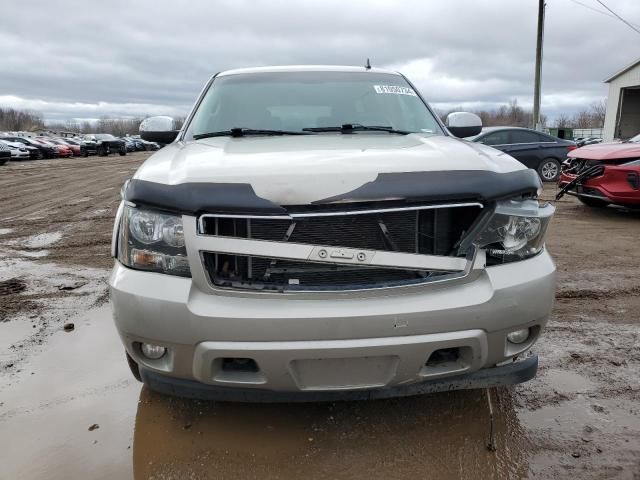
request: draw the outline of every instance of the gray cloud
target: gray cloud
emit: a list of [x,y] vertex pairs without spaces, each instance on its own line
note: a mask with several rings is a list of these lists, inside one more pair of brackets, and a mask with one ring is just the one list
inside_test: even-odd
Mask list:
[[[125,116],[166,113],[176,115],[186,113],[205,81],[215,72],[231,68],[275,64],[362,64],[368,56],[374,65],[390,67],[405,72],[431,103],[440,108],[494,106],[516,97],[523,106],[532,104],[536,7],[535,0],[458,0],[453,2],[417,1],[303,1],[131,2],[118,0],[83,4],[72,1],[12,2],[2,8],[4,22],[0,34],[0,105],[40,110],[47,119],[96,118],[102,115]],[[640,36],[615,19],[580,6],[570,0],[548,1],[543,80],[543,111],[551,116],[581,108],[607,95],[603,79],[640,56]],[[634,23],[640,22],[640,2],[633,0],[609,0],[609,5]],[[592,0],[581,0],[598,9],[598,4]]]

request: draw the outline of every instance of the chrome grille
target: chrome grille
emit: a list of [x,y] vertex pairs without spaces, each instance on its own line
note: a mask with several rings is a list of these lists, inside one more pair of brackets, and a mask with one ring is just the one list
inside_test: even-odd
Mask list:
[[[251,218],[205,215],[200,218],[200,234],[339,247],[438,255],[456,255],[457,244],[479,215],[482,207],[478,203],[464,206],[446,206],[430,208],[412,207],[363,213],[351,211],[322,214],[296,214],[293,208],[290,218],[255,217]],[[357,289],[420,282],[447,274],[447,272],[428,272],[415,270],[371,267],[356,265],[340,265],[225,254],[213,252],[203,252],[203,261],[211,282],[215,285],[234,288],[273,289]]]

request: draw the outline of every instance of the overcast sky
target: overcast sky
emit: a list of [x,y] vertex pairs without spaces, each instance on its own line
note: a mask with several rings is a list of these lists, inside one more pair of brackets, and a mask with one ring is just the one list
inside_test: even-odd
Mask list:
[[[413,81],[432,105],[443,110],[456,107],[477,108],[496,106],[516,97],[524,107],[532,104],[537,0],[359,1],[355,0],[279,1],[118,1],[84,2],[51,0],[41,2],[3,1],[0,35],[0,106],[39,110],[47,120],[90,119],[103,115],[132,116],[160,114],[185,115],[205,82],[212,74],[225,69],[257,65],[324,64],[362,65],[369,56],[373,65],[401,70]],[[640,35],[609,15],[596,0],[547,0],[543,77],[543,112],[553,119],[559,112],[571,113],[607,96],[605,78],[640,57]],[[640,0],[604,0],[607,5],[630,21],[640,26]]]

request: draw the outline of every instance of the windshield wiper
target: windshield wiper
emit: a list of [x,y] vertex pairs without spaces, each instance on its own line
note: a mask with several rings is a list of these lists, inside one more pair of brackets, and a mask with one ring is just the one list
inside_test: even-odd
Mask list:
[[315,127],[303,128],[302,130],[306,132],[332,132],[351,133],[355,131],[380,131],[397,134],[406,135],[416,132],[395,129],[389,126],[373,126],[357,124],[344,124],[340,126],[322,127]]
[[248,135],[273,135],[271,136],[280,135],[309,135],[310,133],[301,131],[297,131],[264,129],[256,129],[235,127],[228,130],[217,131],[193,135],[195,140],[206,138],[223,136],[240,137]]

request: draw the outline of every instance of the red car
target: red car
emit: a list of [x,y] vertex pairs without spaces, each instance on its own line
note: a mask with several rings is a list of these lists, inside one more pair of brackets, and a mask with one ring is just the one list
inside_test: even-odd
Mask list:
[[594,207],[604,207],[610,204],[620,205],[630,207],[640,207],[640,134],[622,143],[596,144],[590,145],[576,149],[568,153],[568,159],[564,162],[559,180],[560,191],[555,198],[559,198],[566,193],[575,196],[584,204]]
[[63,139],[53,139],[51,140],[54,144],[58,145],[62,145],[68,147],[72,152],[74,157],[75,156],[80,156],[81,154],[81,149],[79,145],[73,144]]
[[70,147],[70,146],[65,143],[58,140],[47,137],[38,137],[35,139],[45,143],[53,144],[56,149],[59,157],[70,157],[74,156],[74,153]]

